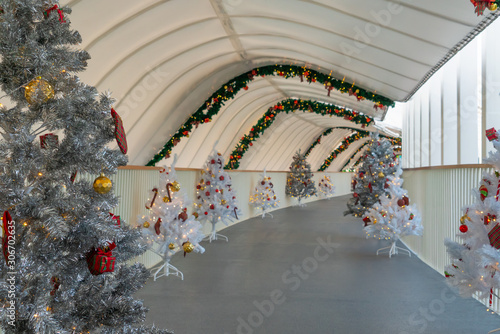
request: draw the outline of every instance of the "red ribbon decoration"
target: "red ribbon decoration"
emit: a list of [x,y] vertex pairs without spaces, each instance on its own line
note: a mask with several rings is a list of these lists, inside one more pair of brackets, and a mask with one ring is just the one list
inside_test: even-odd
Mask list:
[[155,229],[156,234],[159,235],[161,234],[160,228],[162,220],[161,218],[158,218],[157,222],[156,222],[154,227]]
[[151,208],[153,205],[155,201],[158,194],[158,190],[159,189],[155,188],[152,190],[154,193],[154,195],[152,200],[150,206],[147,206],[146,204],[146,209],[149,209],[147,210],[151,209]]
[[7,227],[12,226],[12,219],[10,213],[7,211],[5,211],[2,219],[3,223],[3,232],[2,239],[3,253],[7,264],[8,262],[8,258],[10,254],[8,250],[8,242],[10,238],[12,235],[11,230]]
[[57,10],[57,11],[59,15],[59,21],[62,23],[66,23],[66,21],[64,19],[64,15],[62,11],[58,6],[57,4],[52,7],[48,9],[44,12],[44,15],[47,19],[52,11]]

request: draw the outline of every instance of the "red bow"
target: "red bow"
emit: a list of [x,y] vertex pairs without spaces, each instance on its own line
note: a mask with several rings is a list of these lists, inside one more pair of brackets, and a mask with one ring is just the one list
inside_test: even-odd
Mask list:
[[46,10],[44,13],[45,18],[48,18],[51,12],[55,10],[57,10],[57,11],[59,15],[59,21],[62,23],[66,23],[65,19],[64,21],[64,16],[63,11],[59,8],[57,4],[52,7]]

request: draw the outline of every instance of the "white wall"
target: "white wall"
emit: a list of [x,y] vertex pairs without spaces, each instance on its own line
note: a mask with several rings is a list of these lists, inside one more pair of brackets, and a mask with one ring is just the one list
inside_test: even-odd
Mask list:
[[500,128],[500,66],[497,61],[500,57],[500,46],[496,43],[491,43],[500,32],[500,21],[495,21],[482,33],[473,40],[438,71],[423,85],[407,103],[402,103],[403,115],[403,168],[414,168],[432,166],[480,163],[492,147],[485,137],[485,130],[492,127]]

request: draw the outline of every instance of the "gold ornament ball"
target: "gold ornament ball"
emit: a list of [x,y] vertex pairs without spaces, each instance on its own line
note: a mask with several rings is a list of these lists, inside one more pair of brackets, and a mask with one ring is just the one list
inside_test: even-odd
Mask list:
[[40,77],[37,77],[27,84],[25,88],[25,97],[28,103],[32,105],[35,104],[39,104],[47,102],[49,99],[53,98],[55,93],[54,89],[50,83]]
[[497,6],[498,7],[496,3],[491,3],[493,4],[490,4],[488,8],[490,11],[494,11],[497,10]]
[[95,180],[93,184],[93,187],[96,192],[100,194],[106,194],[111,191],[112,187],[112,183],[110,179],[105,176],[101,172],[101,175],[97,178]]
[[378,177],[380,178],[384,178],[385,176],[383,172],[379,172]]
[[145,223],[144,221],[143,227],[145,228],[149,228],[150,226],[150,224],[147,220]]
[[174,250],[175,249],[175,245],[172,243],[170,243],[168,247],[170,250]]
[[183,248],[184,252],[189,253],[191,253],[194,249],[194,245],[188,241],[183,244]]
[[163,197],[163,201],[166,203],[169,203],[170,202],[170,198],[168,196],[164,196],[166,197]]
[[226,200],[222,199],[221,202],[222,205],[224,205],[228,202]]
[[180,184],[176,181],[175,180],[172,184],[171,189],[173,192],[177,192],[181,189]]
[[383,165],[383,162],[381,161],[380,160],[379,165]]

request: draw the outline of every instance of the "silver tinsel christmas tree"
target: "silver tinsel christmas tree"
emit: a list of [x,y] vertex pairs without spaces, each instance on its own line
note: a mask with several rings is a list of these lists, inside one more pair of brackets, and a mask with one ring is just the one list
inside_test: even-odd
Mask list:
[[311,196],[316,195],[317,191],[314,181],[312,180],[313,174],[311,171],[311,166],[306,160],[306,156],[299,151],[293,156],[293,161],[290,167],[290,172],[287,178],[287,184],[285,193],[293,198],[297,198],[300,206],[302,199],[307,198]]
[[[5,333],[164,333],[168,332],[140,325],[147,311],[142,302],[131,296],[142,287],[149,275],[142,264],[126,265],[126,261],[142,253],[145,249],[137,242],[141,232],[126,227],[110,212],[117,204],[108,176],[116,172],[117,167],[127,163],[126,152],[127,148],[120,117],[111,109],[112,101],[105,95],[100,96],[95,88],[81,83],[74,73],[84,70],[89,56],[86,51],[76,51],[73,46],[82,42],[78,32],[69,30],[69,8],[59,8],[57,1],[29,0],[0,0],[0,83],[5,96],[0,111],[0,132],[3,138],[0,142],[0,206],[4,212],[2,246],[5,259],[1,259],[0,304],[0,323]],[[95,182],[75,179],[76,172],[99,176]],[[115,139],[118,141],[121,152],[106,146]]]
[[388,177],[395,175],[397,168],[397,162],[391,142],[386,139],[379,139],[378,135],[374,134],[363,158],[363,164],[355,173],[352,181],[353,197],[347,202],[348,210],[344,212],[344,215],[352,214],[356,217],[362,217],[368,209],[378,202],[381,196],[385,196],[389,186],[389,181]]

